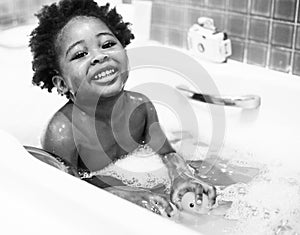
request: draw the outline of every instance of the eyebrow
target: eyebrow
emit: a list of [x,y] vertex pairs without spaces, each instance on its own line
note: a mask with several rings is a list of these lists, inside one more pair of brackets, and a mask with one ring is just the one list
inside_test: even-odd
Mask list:
[[101,32],[97,34],[96,37],[99,37],[105,35],[103,36],[108,35],[114,37],[116,36],[112,33],[108,32]]
[[[66,52],[66,57],[70,51],[71,50],[76,46],[79,44],[83,43],[84,41],[85,40],[80,40],[72,44],[70,45],[72,46],[69,46]],[[96,33],[96,37],[104,36],[107,35],[111,36],[115,38],[115,35],[109,32],[101,32],[97,34]]]
[[70,46],[68,48],[66,52],[66,56],[67,56],[71,49],[72,49],[79,44],[83,43],[84,41],[85,40],[82,40],[78,41],[74,43]]

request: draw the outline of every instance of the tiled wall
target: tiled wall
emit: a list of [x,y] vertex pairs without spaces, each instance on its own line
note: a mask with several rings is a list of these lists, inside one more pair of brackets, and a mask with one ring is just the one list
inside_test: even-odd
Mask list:
[[[300,0],[153,0],[151,32],[151,39],[160,41],[165,44],[186,48],[187,29],[196,22],[198,17],[203,16],[207,16],[213,18],[218,29],[226,31],[232,42],[233,52],[232,59],[296,75],[300,75]],[[34,18],[33,15],[39,9],[41,5],[53,2],[53,0],[0,0],[0,29],[6,28],[15,25],[25,23]]]
[[153,0],[151,34],[151,38],[166,44],[186,48],[186,37],[188,28],[197,21],[198,17],[203,16],[212,17],[218,29],[226,31],[232,42],[233,52],[231,59],[247,63],[265,67],[283,72],[300,75],[300,0]]
[[52,2],[55,0],[0,0],[0,30],[3,29],[9,28],[16,25],[25,24],[35,19],[34,17],[34,13],[36,13],[41,7],[41,6]]

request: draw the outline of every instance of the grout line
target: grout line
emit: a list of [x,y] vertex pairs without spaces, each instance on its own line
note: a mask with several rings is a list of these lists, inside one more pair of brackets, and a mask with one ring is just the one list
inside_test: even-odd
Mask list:
[[228,11],[229,7],[229,0],[227,0],[225,9],[224,14],[225,18],[224,21],[225,19],[223,31],[225,31],[227,34],[228,24],[228,13],[229,9]]
[[294,24],[293,33],[292,46],[292,50],[290,62],[290,69],[289,74],[292,74],[293,70],[294,59],[295,55],[296,45],[297,27],[299,25],[297,25],[299,10],[300,10],[299,8],[300,0],[297,0],[296,3],[296,11]]
[[[280,46],[275,46],[283,51],[291,53],[290,64],[289,63],[290,68],[288,74],[292,74],[293,64],[295,59],[296,41],[297,28],[300,24],[298,21],[300,4],[300,0],[296,0],[296,9],[295,18],[293,22],[279,19],[274,19],[275,14],[275,10],[276,0],[271,0],[270,4],[270,16],[265,16],[253,15],[251,12],[251,8],[253,4],[253,0],[248,0],[248,8],[246,13],[239,12],[229,9],[229,0],[225,0],[225,9],[219,9],[213,8],[206,6],[201,7],[199,6],[193,7],[191,3],[183,5],[184,9],[183,14],[183,19],[186,25],[188,21],[188,13],[190,9],[199,9],[208,11],[212,13],[221,13],[225,15],[224,30],[226,31],[229,23],[228,18],[230,15],[234,15],[246,17],[246,30],[244,40],[238,37],[232,36],[232,38],[245,43],[243,59],[242,57],[242,62],[247,63],[248,49],[248,45],[252,42],[256,44],[264,45],[266,48],[266,58],[264,62],[265,66],[262,66],[268,69],[272,66],[271,62],[272,56],[272,34],[274,30],[273,23],[283,23],[288,26],[293,26],[292,44],[292,48],[287,48]],[[251,20],[254,19],[259,19],[269,23],[268,35],[266,43],[250,39],[251,34],[250,30]],[[157,22],[154,26],[167,30],[180,30],[183,34],[183,41],[185,36],[184,32],[189,29],[184,30],[181,28],[176,27],[176,25],[163,25]],[[168,44],[169,39],[167,33],[164,40],[164,44]],[[169,3],[167,4],[162,0],[161,0],[161,5],[162,3],[166,9],[169,5]],[[170,3],[170,6],[174,6],[179,7],[178,2],[174,3]],[[169,10],[166,10],[166,14],[169,15]]]
[[273,25],[273,21],[274,21],[273,19],[275,7],[275,0],[272,0],[271,3],[271,11],[270,20],[269,31],[268,44],[267,51],[266,66],[264,67],[269,68],[270,68],[271,52],[271,43],[272,39]]
[[187,42],[187,33],[189,29],[192,25],[192,24],[190,25],[191,21],[190,23],[188,14],[189,12],[188,8],[189,4],[187,3],[184,4],[183,16],[184,22],[184,26],[182,31],[183,37],[182,48],[187,49],[188,49]]
[[243,62],[246,63],[247,63],[248,49],[249,39],[250,23],[251,18],[250,15],[252,3],[252,0],[249,0],[248,3],[248,8],[247,15],[246,19],[247,17],[246,33],[244,43],[245,41],[244,55]]

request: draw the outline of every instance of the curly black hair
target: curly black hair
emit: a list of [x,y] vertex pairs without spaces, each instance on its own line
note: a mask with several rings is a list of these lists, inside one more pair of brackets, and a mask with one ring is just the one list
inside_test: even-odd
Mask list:
[[[122,16],[117,13],[115,8],[111,9],[109,3],[99,7],[98,4],[92,0],[61,0],[58,4],[54,3],[48,6],[43,6],[40,12],[39,11],[36,15],[39,21],[39,25],[31,32],[29,45],[33,55],[32,68],[34,72],[32,82],[33,84],[41,87],[41,89],[48,89],[48,92],[51,92],[54,86],[52,81],[52,77],[58,74],[59,69],[56,48],[56,43],[57,37],[63,28],[69,21],[75,17],[80,16],[96,17],[97,18],[104,22],[121,43],[124,48],[127,46],[134,37],[129,27],[131,23],[125,23],[122,18]],[[69,94],[65,95],[69,98]]]

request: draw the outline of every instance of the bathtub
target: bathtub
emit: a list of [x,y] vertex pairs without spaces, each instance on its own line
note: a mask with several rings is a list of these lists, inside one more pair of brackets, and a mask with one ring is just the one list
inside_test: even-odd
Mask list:
[[[21,145],[26,145],[40,147],[40,137],[49,118],[66,100],[54,93],[50,94],[31,84],[31,55],[29,49],[22,46],[6,48],[0,47],[1,80],[0,97],[1,109],[0,130],[1,162],[0,166],[1,182],[1,233],[16,234],[20,232],[27,234],[50,234],[56,233],[91,234],[107,233],[112,234],[151,234],[155,233],[190,234],[198,234],[206,229],[195,230],[153,214],[135,205],[79,180],[37,160],[27,153]],[[170,138],[178,130],[189,133],[208,146],[215,146],[215,149],[206,149],[221,155],[231,148],[249,155],[255,160],[268,165],[276,164],[295,171],[299,171],[300,141],[300,81],[299,77],[268,70],[254,66],[239,63],[231,60],[223,64],[216,64],[205,61],[199,61],[187,52],[172,48],[166,48],[170,52],[187,56],[200,63],[199,80],[206,70],[214,85],[214,92],[224,95],[235,95],[254,94],[261,97],[261,107],[250,110],[233,107],[219,107],[221,117],[212,117],[215,106],[184,98],[175,87],[183,84],[196,89],[195,83],[188,80],[185,76],[172,69],[149,65],[139,66],[134,57],[136,48],[151,48],[157,50],[160,46],[149,42],[146,44],[132,45],[128,50],[132,69],[126,88],[132,90],[145,91],[155,104],[162,127]],[[177,108],[152,96],[153,88],[171,88],[172,98],[170,102],[175,101]],[[195,123],[191,125],[185,123],[176,112],[176,108],[185,110],[188,101]],[[218,137],[214,136],[216,119],[222,129],[217,131]],[[138,61],[148,57],[146,53],[139,53]]]

